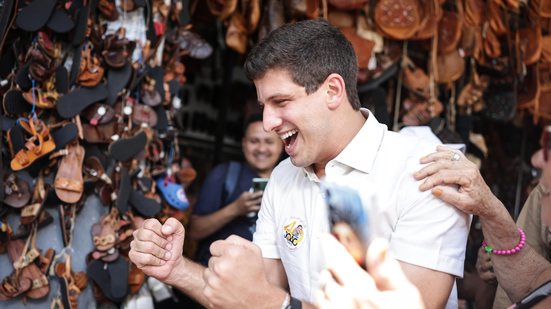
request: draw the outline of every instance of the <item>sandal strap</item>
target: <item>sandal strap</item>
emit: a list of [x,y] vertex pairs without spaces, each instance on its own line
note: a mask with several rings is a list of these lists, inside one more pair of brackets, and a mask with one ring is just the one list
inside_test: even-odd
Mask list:
[[40,288],[45,287],[47,287],[49,284],[47,277],[43,274],[37,278],[36,278],[32,280],[32,285],[31,290]]
[[12,276],[8,276],[10,277],[6,277],[2,282],[0,286],[0,293],[4,294],[4,295],[9,297],[14,296],[18,291],[17,286],[13,284],[12,279],[13,279]]
[[61,177],[57,177],[55,180],[55,187],[58,189],[66,190],[67,191],[78,192],[78,193],[82,192],[83,188],[83,182],[79,180],[70,179]]
[[116,240],[114,235],[110,234],[111,235],[99,236],[95,236],[93,237],[93,241],[95,246],[107,246],[114,245]]
[[37,258],[41,255],[40,254],[36,248],[32,248],[32,249],[28,251],[25,255],[13,263],[13,265],[14,269],[19,270],[17,269],[22,269],[32,263]]

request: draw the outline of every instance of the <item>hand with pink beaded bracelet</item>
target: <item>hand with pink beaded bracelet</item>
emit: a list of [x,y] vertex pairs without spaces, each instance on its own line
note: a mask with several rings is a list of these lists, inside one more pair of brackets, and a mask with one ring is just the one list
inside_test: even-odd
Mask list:
[[503,250],[493,249],[491,246],[487,245],[487,244],[485,240],[483,240],[482,245],[487,253],[497,255],[501,255],[503,256],[516,254],[518,252],[523,248],[526,242],[526,236],[524,232],[521,228],[518,228],[519,233],[520,235],[520,239],[518,244],[512,249],[507,249]]

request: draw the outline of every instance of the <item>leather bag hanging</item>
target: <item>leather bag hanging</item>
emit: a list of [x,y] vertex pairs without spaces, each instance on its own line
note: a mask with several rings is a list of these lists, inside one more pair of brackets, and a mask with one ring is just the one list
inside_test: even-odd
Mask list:
[[482,22],[485,12],[485,5],[484,1],[480,0],[465,0],[465,12],[464,21],[467,25],[474,26],[479,26]]
[[329,0],[329,3],[334,7],[340,10],[350,10],[359,9],[361,8],[369,2],[369,0]]
[[530,112],[533,114],[534,120],[534,124],[538,122],[540,118],[542,118],[548,121],[551,120],[551,63],[541,63],[542,62],[538,63],[538,70],[540,90],[539,96],[539,100],[537,100],[533,106],[529,107]]
[[418,0],[378,0],[375,6],[374,15],[374,20],[379,30],[387,37],[398,40],[403,40],[410,39],[416,33],[420,26],[421,20],[421,7]]
[[453,11],[448,9],[444,9],[442,18],[440,20],[438,27],[438,54],[446,54],[450,53],[455,50],[456,50],[461,38],[462,27],[463,21],[463,11],[462,4],[459,0],[454,0],[454,5],[457,11]]
[[522,53],[523,62],[527,65],[535,64],[539,59],[541,55],[543,46],[542,45],[542,37],[540,25],[536,25],[532,27],[528,27],[520,29],[518,34],[519,36],[520,46],[519,46]]
[[347,39],[351,42],[355,52],[358,62],[358,67],[361,69],[367,69],[368,64],[370,59],[372,55],[372,51],[374,46],[374,43],[359,36],[356,32],[356,28],[352,27],[345,27],[340,29],[341,31]]
[[542,50],[540,60],[544,63],[550,63],[551,65],[551,35],[547,35],[542,37]]
[[414,40],[423,40],[432,38],[437,32],[439,23],[442,17],[443,13],[439,0],[419,0],[422,2],[423,12],[423,17],[420,24],[419,29],[411,39]]
[[437,69],[436,82],[441,83],[449,83],[453,82],[457,80],[463,75],[465,68],[465,63],[458,50],[455,50],[449,53],[442,55],[438,55],[436,60],[437,64]]
[[491,29],[498,35],[507,34],[508,28],[505,22],[505,18],[504,14],[506,14],[499,4],[494,1],[487,1],[487,16]]

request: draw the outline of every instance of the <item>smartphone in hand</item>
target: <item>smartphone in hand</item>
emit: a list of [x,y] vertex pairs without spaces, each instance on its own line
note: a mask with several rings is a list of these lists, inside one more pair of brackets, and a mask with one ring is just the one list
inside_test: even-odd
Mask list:
[[[257,177],[252,179],[252,186],[249,191],[250,192],[264,191],[265,188],[268,182],[269,178],[261,178]],[[247,217],[251,218],[255,218],[257,214],[257,212],[249,212],[247,215]]]
[[252,181],[252,191],[254,192],[259,191],[263,191],[265,188],[267,184],[269,179],[267,178],[253,178]]
[[371,237],[370,233],[369,218],[360,196],[357,191],[349,187],[330,182],[324,181],[322,184],[322,189],[325,195],[325,200],[328,205],[329,221],[332,234],[339,240],[358,263],[365,269],[365,257],[368,245]]

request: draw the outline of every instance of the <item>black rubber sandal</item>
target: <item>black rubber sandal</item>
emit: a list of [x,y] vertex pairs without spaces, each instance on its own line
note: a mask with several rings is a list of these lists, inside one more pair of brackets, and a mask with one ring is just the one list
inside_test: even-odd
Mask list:
[[147,137],[145,131],[141,131],[131,137],[120,139],[116,141],[111,143],[108,148],[109,156],[119,161],[126,161],[132,158],[137,155],[141,151],[143,151],[147,142]]
[[74,28],[75,24],[70,17],[65,11],[59,9],[54,11],[47,23],[47,27],[53,31],[61,34],[66,33],[70,31]]
[[71,92],[64,95],[60,97],[59,101],[57,102],[56,109],[60,117],[66,119],[70,119],[77,115],[81,112],[87,107],[94,103],[105,100],[107,96],[107,87],[102,82],[93,88],[79,88],[75,89]]
[[114,105],[116,102],[118,97],[121,92],[129,83],[133,74],[133,70],[130,63],[127,62],[121,69],[116,69],[110,68],[107,73],[107,84],[108,94],[106,102],[110,105]]
[[50,18],[57,3],[57,0],[35,0],[25,7],[19,12],[17,17],[16,22],[17,27],[25,31],[29,32],[33,32],[37,31],[43,27],[47,23]]

